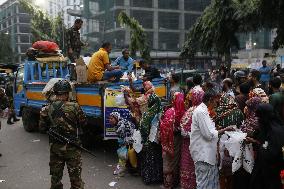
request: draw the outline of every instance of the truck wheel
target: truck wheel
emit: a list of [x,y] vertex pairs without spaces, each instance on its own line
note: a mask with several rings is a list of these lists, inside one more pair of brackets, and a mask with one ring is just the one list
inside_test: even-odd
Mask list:
[[24,129],[28,132],[32,132],[37,130],[38,128],[38,121],[39,119],[38,114],[35,113],[31,108],[25,107],[24,107],[22,111],[22,120]]

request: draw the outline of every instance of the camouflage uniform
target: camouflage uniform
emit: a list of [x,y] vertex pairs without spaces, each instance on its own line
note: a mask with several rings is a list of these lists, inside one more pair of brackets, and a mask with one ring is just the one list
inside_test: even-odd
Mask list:
[[13,124],[12,119],[13,117],[14,122],[19,121],[19,119],[17,119],[16,114],[14,108],[13,90],[13,85],[12,81],[8,81],[8,83],[6,85],[5,91],[7,96],[8,102],[8,110],[9,108],[8,117],[7,124]]
[[[67,48],[68,56],[72,63],[73,62],[74,62],[80,57],[81,47],[84,46],[84,43],[81,42],[80,37],[80,32],[74,28],[74,26],[67,30],[66,36],[67,40]],[[69,54],[68,49],[71,48],[72,48],[73,52],[73,54]]]
[[[76,103],[56,100],[42,109],[40,116],[40,121],[39,123],[41,128],[45,127],[46,129],[50,128],[54,130],[64,137],[74,139],[78,144],[82,144],[78,136],[78,132],[81,128],[79,127],[86,125],[86,117],[79,105]],[[81,150],[69,144],[63,143],[49,136],[50,148],[50,161],[51,189],[63,189],[63,185],[61,182],[63,174],[64,167],[66,162],[71,184],[71,189],[84,189],[84,183],[81,178],[82,163],[81,156]],[[62,115],[57,115],[59,111]]]

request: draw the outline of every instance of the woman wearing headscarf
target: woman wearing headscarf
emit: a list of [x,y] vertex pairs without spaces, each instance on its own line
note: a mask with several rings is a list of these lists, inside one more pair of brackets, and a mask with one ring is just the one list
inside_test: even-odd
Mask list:
[[257,155],[252,173],[252,177],[250,183],[250,189],[282,189],[280,174],[281,169],[283,169],[283,157],[284,135],[284,128],[277,119],[274,114],[273,107],[269,104],[261,104],[257,107],[256,114],[259,120],[259,132],[254,139],[248,137],[247,140],[253,142],[258,145]]
[[155,142],[151,142],[149,139],[150,132],[153,120],[157,118],[162,111],[161,102],[160,98],[155,94],[153,86],[151,82],[147,81],[144,85],[145,91],[146,89],[147,106],[146,110],[143,112],[138,129],[140,131],[142,140],[143,147],[141,152],[139,154],[141,166],[141,175],[144,183],[149,184],[158,182],[162,181],[163,176],[162,161],[162,153],[161,146]]
[[[235,101],[234,97],[231,96],[226,93],[223,93],[220,99],[220,103],[218,107],[215,109],[216,115],[214,118],[215,123],[217,127],[221,128],[225,128],[229,126],[234,125],[238,127],[239,128],[241,124],[244,119],[244,116],[242,112]],[[229,155],[228,151],[227,150],[223,151],[225,152],[222,160],[222,167],[220,171],[220,183],[221,189],[231,189],[232,187],[233,182],[232,177],[232,163],[233,159]]]
[[[262,103],[262,99],[259,97],[253,97],[245,102],[246,105],[244,109],[245,117],[245,119],[240,128],[242,132],[247,133],[248,138],[249,137],[254,137],[255,133],[259,132],[258,131],[259,125],[258,117],[256,115],[256,110],[258,106],[258,105]],[[236,189],[240,189],[238,188],[244,189],[248,189],[249,187],[249,183],[251,178],[251,174],[246,171],[242,168],[241,168],[235,172],[233,176],[233,188]]]
[[185,113],[181,120],[180,126],[181,128],[182,141],[181,154],[180,178],[180,181],[181,189],[192,189],[196,188],[196,183],[195,170],[194,163],[191,157],[189,149],[190,141],[190,136],[192,120],[192,116],[193,112],[197,106],[201,104],[203,99],[204,94],[204,90],[192,90],[190,93],[190,97],[192,105]]
[[131,112],[132,116],[137,124],[137,126],[140,122],[142,115],[142,113],[146,111],[147,107],[148,100],[151,94],[154,93],[155,88],[154,88],[153,84],[149,81],[145,81],[142,85],[143,85],[143,93],[140,97],[136,98],[134,96],[133,91],[132,91],[128,88],[123,88],[122,90],[124,91],[126,102],[128,105]]
[[258,105],[262,103],[262,99],[259,97],[252,97],[252,98],[246,101],[246,106],[244,109],[245,117],[246,117],[240,128],[243,131],[241,132],[247,133],[247,136],[252,137],[253,137],[255,132],[258,128],[259,126],[258,119],[256,115],[256,110]]
[[242,112],[239,108],[236,102],[233,97],[224,93],[221,97],[219,106],[215,109],[216,115],[214,118],[216,125],[222,128],[224,128],[231,125],[235,125],[238,127],[239,127],[244,119],[244,116]]
[[120,149],[119,147],[118,153],[119,151],[122,153],[118,154],[119,158],[119,162],[117,166],[115,172],[114,170],[114,175],[118,175],[123,176],[125,171],[127,158],[122,156],[126,155],[124,152],[124,154],[121,152],[126,151],[127,153],[127,146],[131,145],[133,142],[132,138],[133,132],[135,128],[135,125],[131,122],[121,117],[120,113],[116,112],[112,112],[109,117],[109,121],[111,125],[116,126],[116,131],[118,138],[118,142]]
[[181,142],[180,125],[180,121],[185,112],[184,97],[183,93],[177,92],[173,95],[172,103],[172,107],[167,110],[163,116],[161,120],[160,127],[160,139],[162,147],[163,153],[163,164],[164,186],[165,189],[169,189],[173,188],[179,184],[179,174],[180,158]]

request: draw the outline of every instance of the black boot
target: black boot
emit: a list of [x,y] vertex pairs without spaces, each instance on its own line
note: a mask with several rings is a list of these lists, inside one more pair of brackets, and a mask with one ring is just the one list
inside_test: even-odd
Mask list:
[[14,116],[13,119],[14,122],[16,122],[20,120],[19,118],[18,120],[16,116]]
[[10,125],[14,124],[11,120],[11,116],[9,119],[8,117],[7,124]]
[[13,112],[11,116],[12,117],[14,122],[16,122],[20,120],[21,119],[17,119],[15,111],[13,109]]

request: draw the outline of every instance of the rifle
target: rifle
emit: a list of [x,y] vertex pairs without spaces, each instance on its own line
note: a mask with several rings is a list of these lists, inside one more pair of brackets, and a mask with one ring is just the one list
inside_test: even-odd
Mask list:
[[48,132],[47,132],[49,136],[50,136],[56,140],[60,142],[69,144],[88,153],[94,157],[96,157],[96,155],[92,152],[85,148],[80,145],[73,140],[70,139],[62,135],[50,128]]

